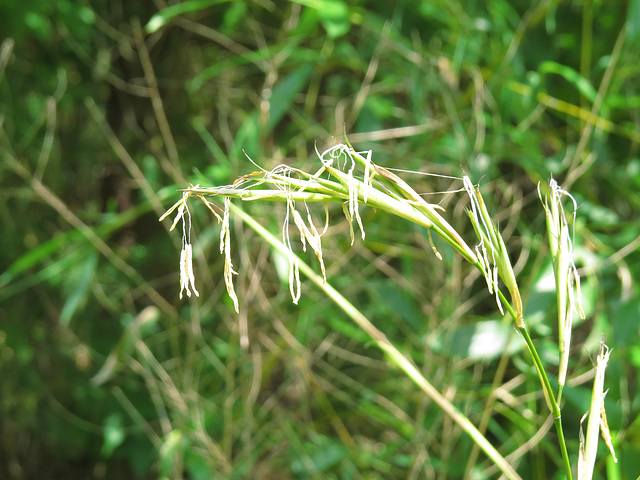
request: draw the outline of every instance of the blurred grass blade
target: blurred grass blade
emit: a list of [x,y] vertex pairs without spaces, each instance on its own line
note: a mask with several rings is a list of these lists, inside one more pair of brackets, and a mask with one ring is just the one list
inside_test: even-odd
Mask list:
[[231,157],[240,157],[244,151],[250,157],[257,157],[259,152],[258,146],[261,136],[270,133],[282,118],[286,112],[290,111],[296,96],[301,93],[307,84],[313,69],[313,63],[308,62],[301,65],[275,86],[269,99],[269,115],[263,128],[260,123],[260,113],[255,111],[245,117],[243,123],[235,137]]
[[174,429],[164,437],[159,453],[159,468],[160,478],[170,478],[175,477],[174,472],[176,468],[176,464],[179,460],[181,451],[186,447],[188,442],[182,431],[178,429]]
[[126,436],[124,426],[123,428],[122,416],[118,411],[117,413],[113,413],[107,417],[104,425],[103,444],[100,453],[103,458],[107,458],[111,457],[115,449],[122,444]]
[[[51,258],[53,254],[64,248],[72,248],[76,249],[89,242],[84,232],[78,228],[65,232],[29,250],[10,264],[0,277],[0,289],[14,281],[17,276],[38,265],[43,261]],[[100,239],[106,240],[112,234],[142,215],[152,210],[152,205],[148,200],[119,214],[106,216],[105,222],[92,229]],[[175,194],[176,187],[167,187],[157,192],[158,200],[163,200]],[[3,290],[0,295],[0,299],[10,296]]]
[[155,32],[168,23],[173,18],[182,14],[196,12],[207,8],[213,5],[227,2],[228,0],[191,0],[164,8],[164,9],[153,15],[145,27],[145,31],[150,34]]
[[335,39],[344,35],[350,30],[351,25],[349,17],[349,6],[342,0],[322,0],[321,6],[318,10],[318,14],[322,24],[326,31],[328,38]]
[[348,3],[343,0],[292,0],[293,2],[315,9],[318,16],[327,34],[330,39],[336,39],[348,33],[351,27],[351,17]]
[[267,132],[271,132],[282,118],[286,112],[290,111],[294,101],[297,96],[307,84],[313,69],[313,64],[309,62],[301,65],[288,75],[274,87],[269,102],[270,106],[268,119],[266,125]]
[[576,87],[580,93],[592,103],[596,102],[597,92],[588,79],[584,78],[581,74],[569,66],[560,64],[552,61],[547,61],[540,64],[538,71],[541,73],[551,73],[556,74],[564,78],[568,82]]
[[626,27],[628,38],[630,42],[635,42],[640,35],[640,0],[630,0],[628,4],[628,9],[626,23]]
[[110,352],[101,368],[90,380],[91,384],[98,386],[103,384],[110,380],[119,369],[124,356],[129,354],[133,349],[135,340],[152,333],[155,328],[160,317],[160,310],[154,306],[150,306],[143,309],[135,318],[130,320],[117,343]]
[[67,283],[75,281],[75,284],[62,309],[60,316],[60,323],[66,326],[69,324],[73,316],[86,300],[87,294],[92,284],[98,261],[98,252],[95,250],[91,250],[84,262],[81,269],[74,269],[74,272],[78,272],[78,277],[72,277],[67,279]]
[[16,276],[37,265],[43,260],[49,258],[62,247],[67,246],[79,239],[83,237],[82,231],[76,229],[65,232],[33,248],[29,249],[26,253],[15,260],[0,277],[0,287],[4,287],[13,281]]

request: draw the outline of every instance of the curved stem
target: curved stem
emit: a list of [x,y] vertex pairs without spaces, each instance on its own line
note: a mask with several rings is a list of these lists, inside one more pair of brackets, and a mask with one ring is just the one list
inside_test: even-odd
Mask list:
[[551,385],[544,369],[540,358],[526,327],[517,329],[524,339],[532,358],[541,381],[546,400],[553,416],[555,426],[559,442],[567,480],[572,480],[571,464],[569,459],[565,440],[563,432],[561,417],[561,411],[554,395]]
[[[539,355],[530,336],[525,323],[524,327],[515,327],[522,337],[530,354],[537,372],[540,379],[547,404],[553,416],[555,426],[559,442],[567,480],[572,480],[571,464],[569,459],[561,421],[561,411],[556,399],[551,385]],[[516,313],[508,302],[503,293],[499,290],[499,294],[510,315],[516,320]]]
[[[300,271],[321,289],[361,328],[371,337],[378,347],[386,353],[396,366],[402,369],[408,377],[468,434],[472,439],[487,455],[509,480],[522,480],[518,473],[465,416],[430,384],[414,364],[393,345],[382,332],[375,327],[361,312],[303,261],[296,257]],[[231,203],[230,208],[238,217],[261,236],[274,248],[284,254],[291,255],[280,241],[240,208]]]

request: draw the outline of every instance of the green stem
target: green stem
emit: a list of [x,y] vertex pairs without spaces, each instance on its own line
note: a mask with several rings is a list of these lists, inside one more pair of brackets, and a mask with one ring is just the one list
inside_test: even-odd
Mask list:
[[[520,328],[516,327],[516,330],[520,333],[526,344],[541,382],[544,394],[552,414],[561,450],[567,480],[572,480],[571,466],[564,437],[561,419],[561,411],[554,395],[553,390],[539,355],[530,336],[526,326]],[[516,313],[508,302],[503,293],[499,290],[499,296],[504,303],[507,310],[514,320],[516,319]]]
[[553,393],[551,385],[544,369],[540,358],[526,327],[517,329],[523,337],[534,362],[534,364],[541,380],[543,388],[546,393],[546,397],[553,416],[555,426],[561,450],[567,480],[572,480],[571,464],[569,459],[565,440],[563,432],[561,417],[561,411]]

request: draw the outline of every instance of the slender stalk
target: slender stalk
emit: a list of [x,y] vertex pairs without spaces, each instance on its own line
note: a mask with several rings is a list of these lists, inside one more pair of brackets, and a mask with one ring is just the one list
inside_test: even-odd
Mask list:
[[569,459],[565,440],[563,432],[561,417],[561,411],[553,393],[553,390],[541,360],[526,327],[517,329],[524,339],[542,383],[543,391],[545,398],[553,416],[555,426],[559,442],[567,480],[572,480],[571,464]]
[[[559,442],[567,480],[572,480],[571,464],[569,458],[563,431],[561,419],[561,411],[554,395],[552,387],[538,353],[527,329],[525,323],[523,327],[516,327],[516,329],[523,339],[530,354],[541,382],[547,405],[552,414]],[[516,319],[516,313],[509,303],[503,293],[500,291],[498,292],[505,307],[514,320]]]
[[[398,176],[371,161],[371,152],[357,152],[347,145],[338,144],[319,155],[323,167],[313,175],[281,164],[269,172],[261,170],[242,176],[229,186],[206,188],[197,186],[184,190],[183,198],[164,214],[161,219],[178,209],[172,229],[188,210],[185,204],[191,195],[199,197],[223,223],[228,221],[229,208],[270,243],[287,255],[290,265],[290,287],[294,303],[298,301],[300,294],[299,269],[326,292],[424,392],[444,409],[498,465],[501,458],[476,428],[428,383],[413,364],[393,346],[379,330],[326,282],[320,237],[310,218],[308,227],[295,207],[296,202],[342,202],[345,214],[352,227],[355,218],[365,238],[365,233],[358,211],[360,204],[381,209],[427,228],[432,249],[438,258],[442,258],[431,239],[432,231],[443,239],[483,274],[490,293],[494,294],[500,311],[504,308],[514,319],[514,325],[526,345],[539,378],[547,405],[554,419],[567,479],[572,480],[571,467],[563,434],[559,402],[565,375],[560,376],[558,398],[554,393],[547,374],[524,321],[522,300],[507,247],[487,208],[479,189],[474,186],[467,175],[463,174],[463,184],[471,200],[469,217],[479,242],[473,251],[453,227],[438,213],[436,205],[429,204]],[[561,203],[554,201],[551,209],[544,201],[545,211],[555,219],[549,233],[551,249],[557,274],[559,269],[563,275],[555,279],[560,288],[558,296],[558,310],[564,314],[574,298],[569,277],[570,271],[561,259],[561,246],[568,251],[572,251]],[[288,202],[282,242],[276,239],[240,209],[229,203],[229,198],[238,198],[244,201],[267,200]],[[323,277],[316,274],[292,252],[287,231],[290,212],[303,241],[308,241],[321,262]],[[560,353],[565,372],[569,344],[570,322],[560,314]],[[190,245],[187,240],[184,246],[187,260],[181,262],[187,274],[181,273],[181,281],[189,295],[189,285],[197,296],[191,272]],[[226,236],[222,243],[226,246],[225,279],[229,293],[238,308],[232,280],[233,270],[228,250],[229,240]],[[225,198],[224,220],[219,217],[206,197],[221,196]],[[550,188],[559,199],[559,194],[570,195],[566,191],[553,187],[553,179]],[[500,278],[511,298],[506,298],[498,284]],[[579,278],[575,272],[576,295],[579,300]],[[563,288],[569,288],[569,295]]]
[[[485,204],[479,189],[473,186],[465,173],[464,179],[465,187],[471,199],[470,219],[484,252],[484,263],[481,258],[475,265],[483,274],[487,280],[490,291],[495,291],[497,303],[501,310],[504,305],[515,321],[515,326],[526,344],[540,380],[546,403],[553,417],[559,441],[567,479],[572,480],[571,467],[562,428],[560,409],[547,375],[539,355],[528,332],[523,316],[523,309],[521,297],[506,245],[498,229],[494,224]],[[497,282],[496,270],[511,295],[511,304],[505,297],[499,288]],[[563,341],[563,334],[569,335],[563,325],[560,331],[561,335],[560,340],[561,347],[568,345],[568,340]],[[565,284],[558,283],[557,289],[565,288]],[[558,235],[550,234],[555,239]],[[490,272],[491,267],[494,273]]]
[[[361,328],[371,337],[378,347],[386,353],[395,365],[404,371],[407,376],[457,423],[487,455],[508,479],[516,480],[521,478],[509,463],[462,413],[433,387],[420,372],[415,365],[392,344],[383,333],[379,330],[354,306],[310,267],[298,258],[300,271],[320,288]],[[285,245],[240,208],[231,203],[230,208],[232,212],[267,241],[275,249],[286,255],[290,254]]]

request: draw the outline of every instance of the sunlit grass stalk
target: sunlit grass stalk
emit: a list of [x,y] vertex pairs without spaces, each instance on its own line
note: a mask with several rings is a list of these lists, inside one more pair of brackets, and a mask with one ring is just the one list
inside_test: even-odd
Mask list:
[[[477,249],[479,256],[483,261],[483,268],[489,291],[495,290],[497,304],[501,311],[503,302],[515,322],[516,329],[526,344],[541,383],[542,389],[547,406],[552,414],[559,442],[567,479],[572,479],[571,465],[566,446],[562,425],[560,408],[547,374],[524,321],[521,297],[509,255],[504,240],[489,214],[479,189],[472,185],[469,177],[465,174],[464,178],[465,188],[471,200],[471,208],[469,216],[479,241]],[[500,290],[496,278],[500,277],[510,293],[512,305],[508,303]]]
[[[182,198],[162,216],[161,220],[177,210],[172,229],[183,219],[183,247],[181,259],[181,292],[197,294],[191,262],[190,213],[187,204],[190,197],[197,197],[209,208],[223,225],[221,236],[221,251],[225,256],[225,284],[237,312],[239,307],[233,284],[233,271],[230,252],[229,219],[231,210],[286,256],[289,262],[289,283],[294,304],[300,297],[300,270],[323,289],[389,356],[393,363],[397,365],[458,423],[506,474],[508,466],[475,427],[438,393],[409,361],[370,322],[327,283],[322,253],[321,236],[314,224],[308,203],[324,202],[328,221],[327,203],[341,203],[350,227],[352,244],[354,240],[354,221],[359,228],[364,240],[365,233],[358,207],[365,205],[388,212],[427,228],[431,247],[438,258],[442,259],[431,238],[432,231],[442,238],[483,274],[490,293],[494,294],[498,308],[512,316],[515,327],[526,345],[539,378],[546,403],[554,420],[567,479],[573,478],[563,432],[559,402],[566,377],[571,330],[571,313],[574,309],[583,315],[580,305],[579,277],[574,264],[567,222],[560,198],[569,194],[550,181],[551,202],[544,202],[549,230],[549,239],[556,277],[558,298],[560,370],[558,400],[531,337],[524,318],[522,300],[507,247],[487,208],[479,189],[474,186],[467,175],[463,174],[463,185],[470,198],[469,217],[479,242],[472,250],[458,233],[438,212],[439,206],[428,203],[398,176],[371,161],[371,151],[357,152],[350,146],[341,143],[318,154],[323,166],[314,174],[282,165],[268,171],[261,169],[237,179],[232,185],[205,188],[197,185],[184,190]],[[285,202],[287,206],[280,242],[250,217],[229,202],[233,198],[249,201],[264,200]],[[293,253],[289,228],[292,220],[299,233],[303,248],[308,244],[314,251],[321,266],[322,276],[316,274]],[[209,197],[224,197],[224,212],[220,217]],[[499,279],[510,294],[508,300],[501,290]],[[306,222],[300,211],[300,204],[306,212]]]
[[[383,333],[379,330],[352,304],[308,265],[300,259],[297,259],[301,272],[321,289],[363,330],[369,335],[379,348],[385,352],[392,363],[399,368],[448,415],[458,424],[487,455],[508,479],[517,479],[521,478],[504,458],[463,414],[433,387],[421,373],[415,365],[392,344]],[[235,205],[230,205],[233,213],[266,240],[270,245],[283,254],[287,255],[288,250],[286,246],[249,215]]]
[[577,207],[575,199],[566,191],[561,188],[553,178],[548,183],[549,192],[543,201],[539,185],[538,192],[545,209],[548,239],[553,265],[556,287],[558,326],[559,365],[558,380],[558,401],[560,401],[565,383],[570,349],[572,323],[574,311],[584,320],[585,316],[581,304],[580,278],[573,257],[573,244],[572,237],[569,233],[569,227],[562,201],[563,197],[567,197],[573,202],[573,212],[574,218]]
[[604,337],[601,341],[600,350],[596,360],[596,369],[591,401],[589,412],[582,417],[581,424],[588,414],[588,419],[586,439],[584,437],[581,425],[580,430],[580,444],[578,468],[578,480],[591,480],[593,475],[597,451],[599,433],[601,433],[608,447],[615,462],[617,462],[617,460],[612,443],[605,410],[604,401],[607,392],[604,389],[604,382],[605,372],[611,351],[604,343]]

